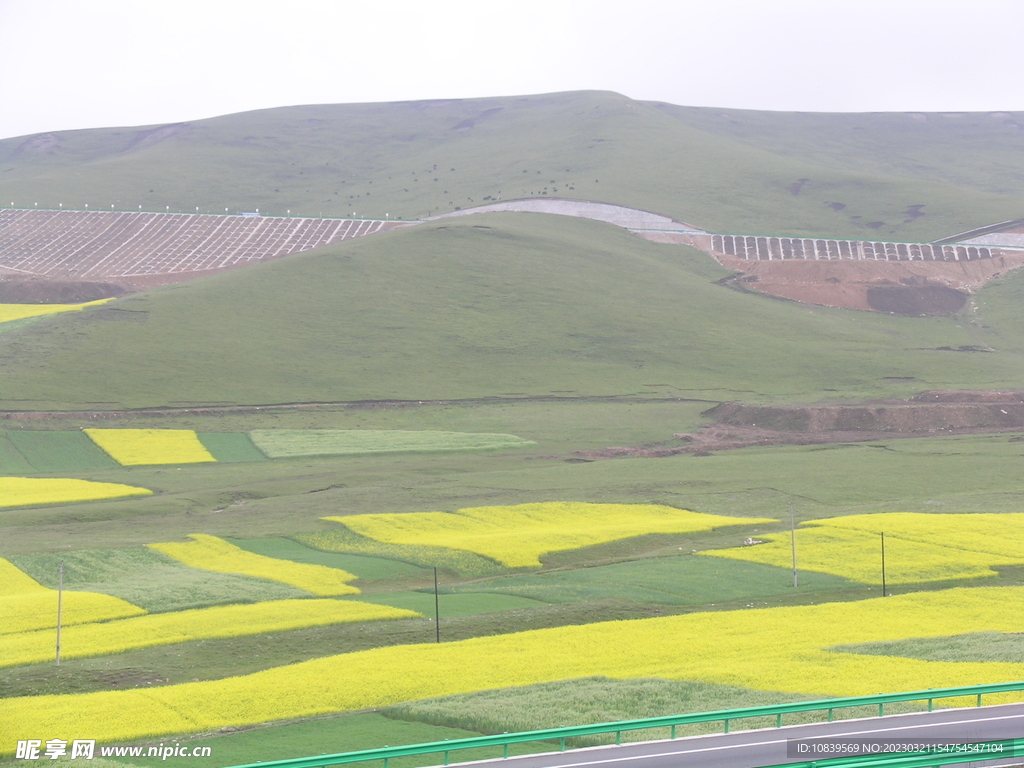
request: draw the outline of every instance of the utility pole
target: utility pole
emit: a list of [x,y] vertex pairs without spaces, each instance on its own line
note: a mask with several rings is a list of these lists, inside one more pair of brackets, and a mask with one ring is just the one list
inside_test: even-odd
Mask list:
[[440,643],[439,611],[438,580],[437,568],[435,566],[433,570],[434,574],[435,611],[435,620],[436,642]]
[[59,566],[58,601],[56,633],[56,666],[60,667],[61,643],[62,602],[64,566],[64,561],[61,560]]
[[791,528],[791,544],[792,558],[793,580],[793,587],[798,588],[798,575],[797,558],[795,532],[795,513],[792,504],[790,506]]
[[880,533],[881,540],[881,564],[882,586],[882,595],[883,597],[887,596],[886,591],[886,577],[885,554],[885,548],[884,531]]

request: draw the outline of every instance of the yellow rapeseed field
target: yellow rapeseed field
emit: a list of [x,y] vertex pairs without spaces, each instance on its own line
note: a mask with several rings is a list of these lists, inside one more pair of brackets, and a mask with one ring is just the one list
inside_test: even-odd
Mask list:
[[216,462],[215,458],[202,444],[193,430],[163,429],[85,429],[84,431],[93,442],[120,464],[125,466]]
[[[44,587],[8,561],[0,557],[0,635],[56,628],[58,591]],[[121,599],[106,594],[65,590],[63,595],[62,624],[69,625],[101,621],[145,614],[144,610]],[[52,631],[44,634],[52,636]]]
[[153,491],[143,488],[113,483],[106,483],[66,478],[44,478],[0,477],[0,507],[34,506],[137,496],[151,495]]
[[[995,576],[992,566],[1024,564],[1024,537],[1010,532],[1024,530],[1024,514],[955,514],[882,513],[850,516],[810,521],[800,526],[796,536],[799,568],[828,573],[864,583],[877,584],[881,582],[881,533],[885,532],[886,579],[889,584],[900,584]],[[732,549],[705,551],[702,555],[728,558],[784,567],[791,567],[791,544],[789,532],[763,536],[768,543]]]
[[[323,599],[291,599],[247,605],[232,605],[140,616],[113,621],[67,627],[62,636],[62,657],[78,658],[117,653],[127,650],[202,639],[232,637],[351,622],[418,617],[419,613],[387,606],[354,601]],[[0,635],[0,666],[14,666],[45,661],[52,657],[52,631],[24,632]]]
[[102,304],[112,300],[108,298],[80,304],[0,304],[0,323],[32,317],[80,310],[86,307]]
[[324,597],[352,594],[358,594],[360,590],[346,583],[358,579],[355,575],[342,570],[320,565],[306,564],[264,556],[246,551],[217,537],[203,534],[191,534],[192,542],[178,542],[151,544],[147,546],[190,566],[217,572],[239,574],[282,582]]
[[[17,738],[39,738],[38,734],[86,734],[105,743],[371,708],[416,699],[597,675],[616,678],[661,677],[797,693],[815,697],[869,695],[884,691],[906,691],[1024,679],[1024,663],[943,662],[843,653],[828,650],[837,645],[988,631],[1017,632],[1024,630],[1022,612],[1008,607],[1024,605],[1023,587],[992,587],[915,593],[860,602],[689,614],[659,618],[554,628],[447,643],[388,647],[324,658],[232,678],[146,689],[0,700],[0,749],[11,751]],[[1020,693],[987,697],[990,702],[1020,700]]]
[[436,512],[357,515],[325,518],[341,523],[360,535],[390,544],[439,546],[469,551],[492,559],[509,567],[541,567],[540,556],[548,553],[576,549],[597,544],[653,533],[686,533],[709,530],[717,527],[775,522],[764,518],[739,518],[697,513],[659,505],[631,504],[603,504],[572,502],[547,502],[511,506],[462,509],[454,513]]

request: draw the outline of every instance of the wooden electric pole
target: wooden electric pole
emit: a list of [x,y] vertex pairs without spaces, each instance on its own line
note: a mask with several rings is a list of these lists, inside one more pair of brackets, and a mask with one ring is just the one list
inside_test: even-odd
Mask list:
[[790,506],[791,526],[791,544],[792,558],[793,580],[793,587],[798,588],[798,576],[797,557],[795,533],[795,513],[791,504]]
[[439,611],[438,580],[437,567],[434,567],[434,582],[435,604],[435,620],[436,642],[440,643]]
[[64,566],[64,561],[61,559],[58,571],[59,576],[58,587],[58,602],[57,613],[56,636],[56,666],[60,667],[61,645],[62,602]]

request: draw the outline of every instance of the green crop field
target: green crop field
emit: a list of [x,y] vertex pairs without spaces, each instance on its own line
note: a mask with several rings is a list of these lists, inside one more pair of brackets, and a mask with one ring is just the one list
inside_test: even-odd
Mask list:
[[267,538],[232,539],[231,543],[253,553],[296,562],[327,566],[346,571],[355,575],[361,580],[371,581],[419,574],[422,569],[414,565],[394,560],[324,551],[306,546],[294,540],[281,537]]
[[[202,279],[119,297],[111,305],[145,315],[145,323],[100,322],[93,309],[0,326],[0,475],[64,477],[147,488],[151,496],[2,511],[0,519],[0,615],[56,616],[58,568],[64,562],[64,592],[116,596],[155,614],[244,603],[255,617],[273,601],[310,595],[285,584],[186,566],[144,546],[210,534],[242,549],[231,555],[264,573],[321,565],[348,572],[360,594],[305,605],[346,611],[354,602],[411,609],[423,615],[256,632],[239,637],[190,636],[156,647],[0,668],[0,763],[8,764],[10,723],[30,730],[50,717],[92,733],[122,721],[93,714],[128,707],[139,730],[107,740],[213,746],[213,759],[188,761],[203,768],[493,732],[841,695],[865,672],[892,670],[893,685],[932,687],[945,683],[917,661],[971,661],[972,679],[1024,674],[1011,614],[1024,584],[1016,517],[1007,517],[1006,552],[979,578],[888,585],[894,599],[876,600],[878,587],[800,568],[797,588],[790,569],[695,554],[742,546],[814,519],[887,512],[1019,513],[1024,503],[1024,432],[892,435],[821,444],[767,444],[680,454],[718,403],[854,403],[937,390],[1017,390],[1024,379],[1024,271],[1006,273],[971,296],[962,312],[913,317],[822,308],[734,290],[721,282],[731,274],[694,248],[648,242],[612,225],[555,215],[494,213],[429,222]],[[58,132],[50,153],[19,152],[17,140],[0,141],[5,199],[109,201],[120,207],[251,210],[417,218],[503,198],[564,197],[623,204],[717,230],[927,239],[1024,214],[1021,132],[994,115],[817,115],[694,109],[640,102],[604,92],[435,103],[306,107],[262,111],[182,124],[130,149],[134,130]],[[516,569],[454,546],[387,543],[352,532],[344,520],[367,513],[443,512],[534,502],[646,503],[746,519],[742,525],[684,534],[648,533],[542,556],[540,568]],[[451,672],[471,674],[489,643],[508,642],[524,671],[590,651],[585,631],[609,637],[688,624],[729,629],[665,642],[665,668],[632,673],[656,648],[622,647],[617,667],[491,684],[487,672],[449,695],[392,693],[419,678],[402,660],[445,654]],[[122,467],[101,456],[80,430],[87,427],[194,430],[217,463]],[[839,617],[873,609],[881,616],[869,637],[829,637],[819,649],[789,650],[826,626],[802,626],[799,618],[826,607]],[[266,703],[220,693],[269,673],[287,722],[247,714]],[[324,704],[364,683],[318,663],[395,671],[356,704]],[[800,687],[786,686],[790,652],[827,659]],[[740,660],[755,667],[763,684],[710,682]],[[314,709],[295,708],[305,687],[319,686]],[[976,614],[928,609],[953,597]],[[719,664],[715,645],[740,648],[744,653]],[[797,634],[766,644],[759,639],[781,626]],[[136,692],[169,703],[156,715]],[[707,663],[698,676],[669,664]],[[204,705],[237,719],[193,715]],[[531,643],[565,632],[534,656]],[[900,610],[921,599],[914,625]],[[433,621],[435,567],[441,623]]]
[[152,612],[168,612],[231,603],[247,603],[309,596],[305,591],[275,582],[237,575],[214,573],[188,567],[158,552],[144,548],[80,550],[70,552],[29,554],[12,557],[12,562],[45,586],[55,589],[58,585],[58,566],[64,564],[64,584],[66,589],[111,594]]
[[205,448],[215,457],[218,462],[242,462],[263,461],[267,458],[254,446],[248,435],[237,433],[197,433],[198,438]]
[[475,582],[458,590],[489,591],[558,603],[582,602],[611,598],[666,605],[700,605],[758,599],[802,592],[849,589],[852,584],[840,578],[816,573],[806,575],[801,586],[794,590],[791,571],[737,561],[724,561],[705,557],[675,556],[624,562],[612,565],[556,570],[536,575],[517,575]]
[[[506,594],[479,594],[472,592],[439,595],[437,600],[438,610],[444,618],[467,616],[534,607],[544,603],[538,599]],[[431,592],[423,591],[398,592],[365,596],[367,601],[416,611],[427,616],[433,615],[435,607],[435,596]]]
[[0,472],[7,475],[17,475],[33,473],[36,471],[22,453],[17,448],[7,432],[0,431]]
[[422,568],[431,567],[445,568],[466,576],[478,576],[506,570],[504,566],[489,558],[465,550],[426,545],[403,545],[377,541],[360,535],[342,526],[337,525],[331,529],[319,532],[297,534],[296,538],[306,545],[329,552],[337,552],[391,558],[400,562],[417,565]]
[[524,440],[513,435],[440,432],[418,432],[391,430],[255,430],[250,435],[255,446],[269,458],[289,458],[305,456],[351,455],[416,452],[491,450],[517,448],[535,445],[533,441]]
[[111,468],[118,465],[83,432],[12,430],[8,434],[11,441],[37,473],[74,472]]

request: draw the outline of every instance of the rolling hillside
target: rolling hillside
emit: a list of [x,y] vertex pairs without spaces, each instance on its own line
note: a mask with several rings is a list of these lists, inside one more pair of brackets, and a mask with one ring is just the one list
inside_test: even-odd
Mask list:
[[862,117],[868,128],[855,131],[862,116],[741,113],[640,102],[609,92],[574,92],[538,96],[383,104],[301,106],[259,111],[172,125],[59,132],[0,141],[0,202],[23,206],[135,210],[259,211],[263,213],[417,219],[501,199],[554,196],[614,203],[649,210],[714,231],[929,241],[990,222],[1024,216],[1018,131],[1006,122],[976,115],[961,121],[926,121],[927,140],[920,140],[917,122],[903,115]]
[[[43,320],[0,336],[0,407],[7,409],[94,408],[376,400],[624,396],[807,400],[912,394],[923,389],[1013,387],[1024,373],[1024,356],[1015,329],[1003,336],[958,316],[935,318],[899,317],[817,308],[739,292],[714,283],[728,274],[704,254],[684,246],[650,243],[611,225],[559,216],[497,212],[431,223],[332,246],[243,270],[119,299],[104,306]],[[996,351],[974,355],[953,350],[991,347]]]
[[[736,275],[688,245],[652,242],[605,222],[539,213],[492,212],[433,220],[87,306],[0,306],[0,542],[0,768],[22,762],[10,756],[22,735],[71,733],[106,743],[213,745],[207,759],[176,758],[160,765],[204,768],[599,720],[1022,678],[1019,606],[1024,588],[1024,550],[1020,545],[1024,403],[1024,270],[1004,271],[946,315],[906,316],[805,305],[755,292],[764,274]],[[709,229],[923,240],[1024,213],[1014,116],[805,115],[686,109],[598,92],[451,102],[295,107],[152,128],[62,132],[0,142],[0,203],[104,207],[107,214],[27,213],[42,219],[170,219],[108,212],[110,207],[419,218],[513,197],[576,197],[642,208]],[[921,286],[914,276],[874,262],[889,287]],[[63,605],[62,663],[53,664],[57,605]],[[799,584],[790,568],[799,537]],[[212,227],[244,217],[206,217]]]

